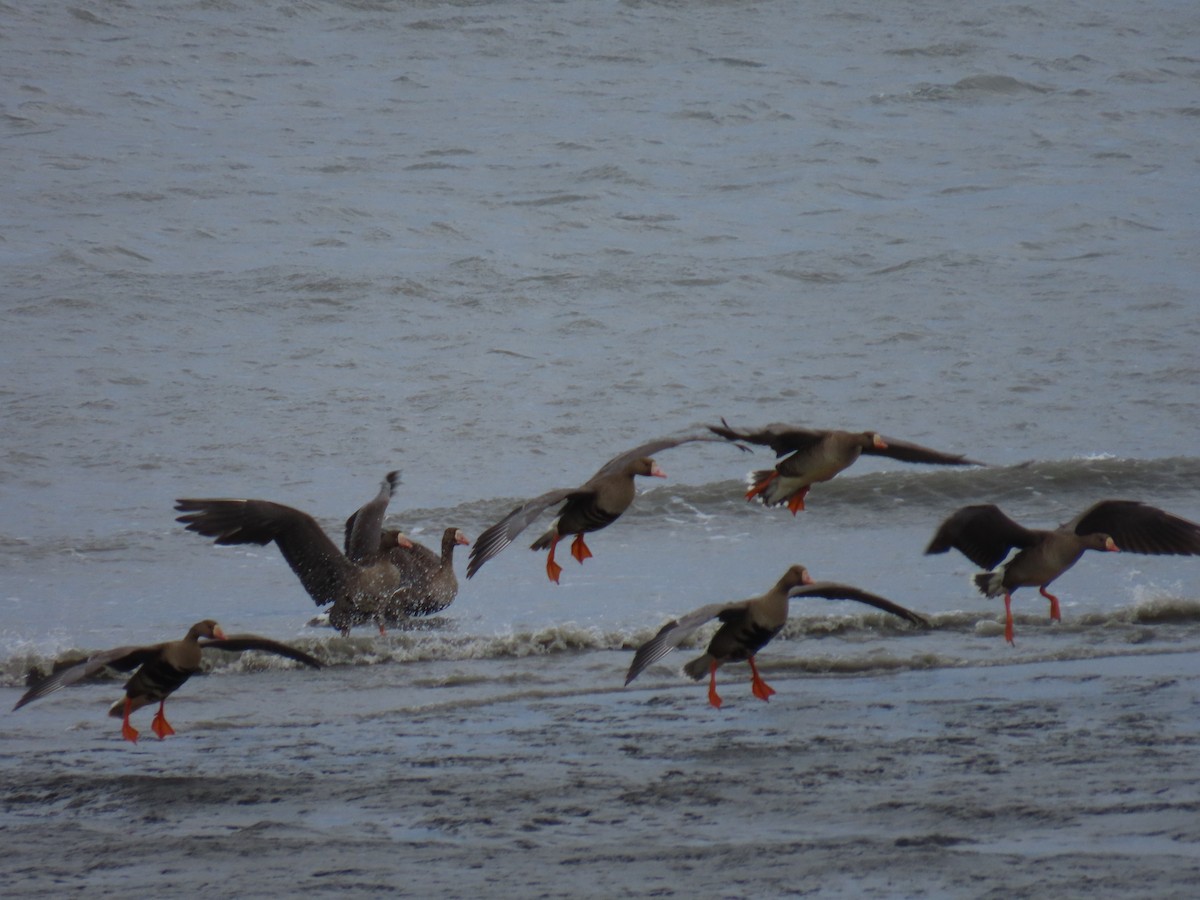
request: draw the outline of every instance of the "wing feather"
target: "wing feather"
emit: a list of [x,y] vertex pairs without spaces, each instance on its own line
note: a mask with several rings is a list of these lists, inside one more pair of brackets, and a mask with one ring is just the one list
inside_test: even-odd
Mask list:
[[[179,499],[174,509],[187,514],[177,518],[187,529],[212,538],[220,545],[267,544],[274,541],[309,595],[318,606],[330,603],[346,593],[355,567],[310,515],[299,510],[270,501],[239,499]],[[379,528],[375,528],[377,553]]]
[[882,449],[871,443],[862,450],[864,455],[882,456],[910,463],[971,466],[983,466],[987,464],[967,458],[964,454],[950,454],[910,442],[900,440],[885,436],[881,436],[887,447]]
[[252,650],[266,652],[285,657],[305,664],[314,668],[322,668],[322,662],[305,652],[280,642],[254,635],[234,635],[221,639],[208,640],[201,643],[201,649],[217,649],[231,652]]
[[797,586],[789,591],[789,598],[809,597],[814,596],[832,600],[848,600],[860,602],[902,618],[915,625],[928,628],[930,624],[926,618],[890,600],[852,586],[830,582],[814,582],[810,584]]
[[1005,559],[1013,548],[1028,548],[1040,540],[1040,533],[1026,528],[1010,518],[994,505],[986,504],[962,507],[946,519],[939,527],[925,551],[926,555],[946,552],[953,547],[977,565],[989,570]]
[[745,441],[756,445],[767,446],[779,457],[814,446],[826,436],[826,431],[781,423],[772,423],[755,430],[740,430],[732,428],[723,417],[722,427],[708,426],[711,431],[730,441]]
[[466,573],[466,578],[471,578],[483,564],[495,556],[505,548],[547,508],[577,495],[581,496],[592,493],[578,489],[555,489],[518,506],[502,519],[482,532],[473,544],[469,557]]
[[1066,526],[1077,534],[1083,535],[1097,532],[1107,534],[1113,538],[1120,550],[1155,555],[1200,555],[1200,525],[1139,501],[1121,500],[1103,500],[1091,506]]
[[663,657],[704,624],[726,612],[736,609],[745,609],[752,600],[739,601],[709,604],[665,624],[655,636],[638,648],[627,673],[625,684],[627,685],[647,667]]
[[120,671],[129,671],[159,656],[165,644],[138,647],[128,646],[116,648],[94,654],[85,660],[54,673],[32,685],[13,707],[14,711],[31,702],[87,678],[106,667],[114,668]]

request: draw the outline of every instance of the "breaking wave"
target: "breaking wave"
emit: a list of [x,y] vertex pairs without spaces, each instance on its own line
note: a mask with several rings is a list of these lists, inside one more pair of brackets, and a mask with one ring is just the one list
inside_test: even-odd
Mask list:
[[[480,634],[458,633],[451,622],[434,618],[408,630],[390,630],[385,637],[370,633],[305,637],[289,642],[332,667],[370,666],[431,661],[482,661],[634,650],[656,633],[661,624],[634,630],[609,630],[570,623],[533,630]],[[998,636],[1004,626],[997,615],[975,611],[955,611],[930,615],[930,629],[917,629],[885,613],[870,611],[861,614],[793,616],[771,647],[799,644],[792,652],[772,652],[772,665],[812,672],[862,672],[930,668],[971,664],[943,652],[936,643],[938,633]],[[1200,599],[1157,595],[1105,613],[1082,613],[1050,626],[1043,611],[1017,612],[1015,619],[1022,632],[1044,628],[1096,638],[1054,648],[1048,658],[1076,657],[1113,652],[1115,630],[1128,625],[1116,643],[1122,647],[1152,641],[1166,646],[1200,639]],[[100,648],[80,649],[49,656],[16,654],[0,663],[0,685],[19,687],[67,662],[81,660]],[[300,665],[283,657],[252,652],[236,653],[221,651],[204,654],[204,671],[235,674],[294,668]],[[718,623],[699,630],[679,646],[684,651],[704,646]],[[825,639],[842,639],[835,654],[812,652]],[[104,671],[95,680],[119,681],[128,677],[128,673]],[[886,645],[871,639],[884,636]]]

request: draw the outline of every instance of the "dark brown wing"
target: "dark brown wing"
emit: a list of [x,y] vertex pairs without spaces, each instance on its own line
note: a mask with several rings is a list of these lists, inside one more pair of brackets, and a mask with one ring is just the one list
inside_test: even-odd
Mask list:
[[314,668],[322,668],[322,663],[307,653],[277,641],[253,635],[235,635],[220,639],[207,640],[200,643],[201,649],[216,649],[228,651],[240,651],[255,650],[274,654],[298,661]]
[[707,622],[733,610],[745,610],[752,601],[751,600],[716,603],[704,606],[664,625],[655,636],[638,648],[628,670],[625,682],[626,686],[647,667],[660,659],[676,647],[687,637]]
[[885,436],[881,436],[888,447],[881,449],[870,443],[861,451],[865,455],[883,456],[910,463],[950,465],[966,465],[983,466],[987,464],[972,460],[961,454],[949,454],[913,443],[899,440]]
[[624,471],[631,462],[686,443],[699,441],[723,443],[722,439],[709,434],[700,433],[680,436],[659,438],[630,449],[611,459],[580,487],[550,491],[517,507],[503,519],[480,534],[472,547],[466,571],[467,578],[471,578],[482,565],[506,547],[547,508],[565,500],[584,499],[594,494],[597,483],[610,476]]
[[400,480],[400,471],[393,471],[387,473],[375,497],[349,517],[346,523],[344,539],[345,555],[353,562],[360,565],[366,565],[374,562],[379,558],[380,550],[379,534],[382,529],[388,504]]
[[1066,526],[1077,534],[1102,533],[1112,537],[1120,550],[1155,555],[1200,555],[1200,525],[1139,501],[1123,500],[1104,500],[1095,504]]
[[929,621],[922,616],[906,608],[887,599],[852,586],[829,582],[815,582],[790,589],[788,595],[791,599],[814,596],[832,600],[850,600],[862,603],[892,614],[921,627],[930,627]]
[[941,524],[925,551],[926,555],[946,552],[951,548],[956,549],[977,565],[990,570],[1007,557],[1012,548],[1025,548],[1035,545],[1040,539],[1040,533],[1021,526],[1006,515],[994,504],[963,506]]
[[694,442],[706,442],[725,443],[722,439],[706,433],[696,433],[680,436],[658,438],[628,450],[605,463],[582,487],[587,487],[605,477],[624,470],[632,461],[645,457],[651,457],[663,450],[670,449],[685,443]]
[[547,508],[570,498],[589,496],[591,491],[573,488],[553,490],[528,501],[517,507],[501,520],[481,533],[472,546],[465,576],[470,579],[482,565],[504,549]]
[[[330,603],[346,593],[348,582],[356,568],[333,543],[313,518],[302,511],[269,501],[236,499],[179,499],[174,509],[188,514],[177,518],[187,529],[215,539],[215,543],[223,545],[257,544],[264,545],[274,541],[312,599],[318,606]],[[378,528],[376,528],[376,552],[378,552]]]
[[743,441],[769,447],[775,452],[777,457],[814,446],[826,436],[827,431],[780,423],[774,423],[752,431],[740,431],[729,426],[726,420],[722,419],[722,427],[708,426],[709,430],[730,441]]
[[121,647],[95,654],[84,661],[63,669],[35,683],[19,700],[13,709],[15,710],[35,700],[89,677],[106,666],[121,671],[129,671],[159,657],[167,643],[161,643],[156,645],[137,647]]

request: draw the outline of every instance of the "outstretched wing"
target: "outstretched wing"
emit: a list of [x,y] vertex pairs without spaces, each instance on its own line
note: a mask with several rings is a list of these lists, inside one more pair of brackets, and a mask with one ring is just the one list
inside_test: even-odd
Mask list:
[[228,651],[239,651],[254,650],[271,653],[295,660],[314,668],[322,668],[322,663],[314,657],[300,650],[279,642],[254,635],[235,635],[220,639],[207,640],[201,643],[201,649],[218,649]]
[[698,441],[723,443],[722,439],[710,434],[698,433],[655,439],[626,451],[608,461],[586,482],[578,488],[553,490],[520,505],[499,522],[482,532],[473,545],[467,567],[466,578],[471,578],[482,565],[506,547],[547,508],[568,499],[582,498],[594,493],[594,486],[603,479],[623,470],[633,461],[685,443]]
[[1040,538],[1039,533],[1026,528],[1015,522],[993,504],[967,506],[959,509],[946,519],[939,527],[925,551],[926,555],[946,552],[951,548],[957,549],[973,563],[990,570],[1007,557],[1012,548],[1027,548],[1037,543]]
[[471,578],[482,565],[504,549],[547,508],[572,497],[589,495],[592,491],[581,489],[556,489],[527,501],[514,509],[504,518],[481,533],[471,548],[465,577]]
[[34,684],[19,700],[14,707],[14,711],[31,702],[65,687],[85,679],[106,667],[114,668],[120,671],[129,671],[158,656],[166,644],[158,644],[149,646],[138,647],[126,646],[98,653],[81,662],[58,671]]
[[1155,555],[1200,555],[1200,525],[1139,501],[1121,500],[1103,500],[1090,507],[1068,525],[1076,534],[1103,533],[1112,537],[1120,550]]
[[781,423],[774,423],[755,430],[739,430],[732,428],[723,417],[722,427],[708,426],[711,431],[730,441],[744,441],[755,444],[770,447],[778,457],[814,446],[826,436],[826,431]]
[[[187,529],[212,538],[220,545],[267,544],[274,541],[312,599],[318,606],[330,603],[345,593],[354,566],[329,538],[314,519],[302,511],[270,501],[246,499],[179,499],[174,509],[187,514],[177,518]],[[379,528],[375,528],[376,552]]]
[[737,609],[745,609],[752,600],[739,601],[709,604],[665,624],[655,636],[638,648],[626,676],[625,682],[626,686],[647,667],[663,657],[704,624],[726,612]]
[[376,496],[347,519],[345,530],[345,554],[355,564],[364,565],[374,562],[380,556],[380,547],[379,534],[383,527],[387,507],[400,481],[400,472],[396,470],[387,473]]
[[832,600],[850,600],[862,603],[892,614],[921,627],[930,627],[929,621],[922,616],[906,608],[887,599],[852,586],[829,582],[815,582],[798,586],[788,591],[791,599],[814,596]]
[[[711,434],[700,433],[679,436],[658,438],[628,450],[608,461],[585,483],[585,487],[602,478],[625,469],[630,462],[645,457],[651,457],[660,452],[690,442],[709,442],[724,443],[725,441]],[[746,451],[749,449],[738,445],[741,450]]]
[[882,456],[910,463],[968,466],[983,466],[987,464],[967,458],[964,454],[949,454],[916,444],[885,436],[881,436],[887,447],[881,448],[869,443],[861,452],[865,455]]

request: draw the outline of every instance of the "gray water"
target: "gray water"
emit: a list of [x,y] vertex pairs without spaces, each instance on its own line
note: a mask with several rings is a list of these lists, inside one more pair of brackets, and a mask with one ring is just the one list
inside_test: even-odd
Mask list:
[[[67,654],[178,637],[198,618],[300,644],[332,664],[317,674],[249,658],[223,659],[172,698],[177,737],[128,747],[103,712],[119,681],[66,691],[5,718],[3,830],[21,892],[193,890],[206,866],[222,867],[252,894],[281,893],[275,870],[335,892],[730,895],[808,891],[857,895],[1089,893],[1098,852],[1132,891],[1163,897],[1195,881],[1200,836],[1175,821],[1196,805],[1194,709],[1200,701],[1200,611],[1195,560],[1092,554],[1057,583],[1065,621],[1052,627],[1036,591],[1017,592],[1017,647],[1004,646],[996,603],[973,594],[965,558],[921,556],[938,521],[963,503],[996,502],[1029,526],[1054,526],[1104,496],[1134,497],[1200,521],[1197,145],[1200,16],[1193,4],[695,3],[139,3],[0,5],[0,373],[0,677],[14,703],[27,670]],[[742,479],[771,455],[689,444],[659,455],[666,472],[555,586],[519,541],[463,585],[454,606],[421,629],[333,636],[274,547],[215,548],[173,522],[175,497],[260,496],[310,511],[333,534],[393,467],[405,472],[388,520],[429,544],[450,523],[474,536],[524,498],[580,482],[626,447],[723,418],[747,427],[772,422],[868,429],[987,461],[991,468],[949,471],[867,460],[813,492],[799,517],[744,503]],[[759,594],[793,561],[921,610],[936,627],[920,634],[844,604],[803,603],[759,661],[779,692],[768,705],[750,698],[740,666],[721,673],[726,709],[714,713],[670,657],[623,690],[630,651],[668,619],[705,603]],[[932,799],[950,773],[980,768],[979,795],[958,783],[909,854],[873,837],[884,800],[867,776],[833,783],[816,745],[842,734],[846,704],[862,714],[839,755],[848,772],[872,770],[907,710],[962,708],[938,723],[906,778]],[[1010,765],[1064,791],[1031,845],[1027,817],[999,815],[964,841],[954,815],[986,817]],[[515,793],[480,791],[455,815],[431,813],[448,784],[384,774],[440,758],[451,780],[522,778]],[[285,794],[314,778],[324,787],[299,803],[238,805],[269,774]],[[163,824],[199,840],[163,846],[161,859],[116,862]],[[1027,705],[1044,741],[1088,746],[1031,758],[1013,705]],[[1166,782],[1119,785],[1149,739]],[[215,836],[241,828],[265,835],[254,866]],[[725,883],[718,872],[775,842],[793,848]],[[698,789],[645,791],[694,770],[708,772],[711,805]],[[805,807],[804,824],[772,814],[764,785]],[[1012,753],[981,759],[1007,721]],[[968,872],[924,882],[932,857]],[[496,884],[461,873],[468,859],[485,860]],[[62,834],[96,851],[59,859]],[[582,817],[538,808],[546,791]],[[882,875],[844,880],[849,858]],[[558,778],[571,761],[601,778]],[[898,689],[913,706],[871,702]],[[775,780],[783,747],[792,777]]]

